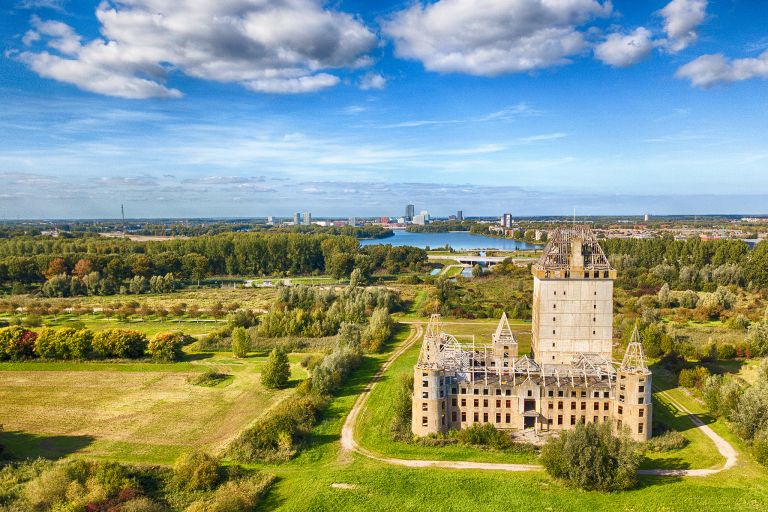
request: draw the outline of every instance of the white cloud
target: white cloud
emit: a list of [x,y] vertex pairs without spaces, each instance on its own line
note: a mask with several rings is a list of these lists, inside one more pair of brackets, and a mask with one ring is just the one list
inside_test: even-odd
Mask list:
[[370,72],[364,75],[360,81],[359,87],[364,90],[377,89],[382,89],[386,86],[387,80],[385,77],[380,74],[374,72]]
[[[182,92],[165,86],[164,82],[170,72],[177,69],[190,76],[206,80],[239,83],[253,91],[275,93],[304,93],[331,87],[339,83],[339,78],[327,72],[331,69],[363,66],[371,63],[367,53],[376,46],[376,37],[362,22],[347,13],[323,8],[321,0],[230,0],[223,2],[189,0],[181,7],[175,0],[123,0],[101,3],[96,11],[102,37],[86,43],[65,23],[32,19],[34,30],[54,52],[46,50],[21,52],[18,57],[40,75],[73,84],[83,89],[103,94],[131,98],[178,97]],[[33,43],[35,36],[30,35],[25,40]]]
[[524,137],[517,139],[523,143],[531,143],[545,141],[555,140],[567,137],[568,134],[560,132],[554,132],[556,133],[543,134]]
[[688,79],[692,85],[706,88],[711,86],[756,78],[768,79],[768,50],[756,58],[747,58],[728,60],[721,54],[713,54],[703,55],[679,68],[676,73],[676,78]]
[[402,57],[417,59],[429,70],[443,72],[457,72],[487,76],[516,72],[523,72],[568,63],[568,57],[579,53],[586,48],[583,34],[576,28],[595,17],[611,13],[611,3],[594,0],[571,0],[558,2],[551,0],[440,0],[435,3],[426,5],[418,3],[395,14],[383,23],[384,32],[395,40],[396,54]]
[[670,51],[675,52],[680,51],[686,48],[698,38],[697,27],[706,19],[706,14],[707,0],[673,0],[659,12],[664,19],[664,29],[668,37],[667,47]]
[[648,56],[654,46],[651,33],[649,30],[643,27],[639,27],[629,34],[612,33],[601,43],[596,46],[594,50],[595,56],[604,63],[616,67],[627,67],[636,64]]

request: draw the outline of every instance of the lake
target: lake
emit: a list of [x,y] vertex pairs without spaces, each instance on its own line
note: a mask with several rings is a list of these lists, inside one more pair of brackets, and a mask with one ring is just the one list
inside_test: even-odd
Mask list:
[[422,248],[441,249],[447,244],[455,250],[487,249],[492,250],[527,250],[540,249],[540,246],[513,240],[497,238],[465,232],[421,233],[413,233],[402,230],[393,230],[394,236],[381,239],[369,240],[360,240],[361,246],[383,244],[390,244],[394,246],[412,246]]

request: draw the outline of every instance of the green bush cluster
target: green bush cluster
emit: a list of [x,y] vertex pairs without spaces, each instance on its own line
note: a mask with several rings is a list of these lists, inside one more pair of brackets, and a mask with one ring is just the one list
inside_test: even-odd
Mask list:
[[653,437],[649,440],[645,442],[645,448],[650,451],[655,452],[666,452],[680,449],[686,446],[689,440],[677,431],[671,430],[659,435]]
[[710,375],[710,373],[708,369],[702,366],[697,366],[693,368],[686,368],[681,370],[678,377],[678,384],[683,387],[690,389],[701,389]]
[[409,441],[413,439],[412,428],[412,399],[414,384],[414,378],[411,372],[400,374],[399,382],[392,399],[394,414],[391,429],[391,435],[394,440],[401,441]]
[[289,380],[291,372],[287,353],[280,348],[274,348],[269,355],[266,363],[261,372],[261,381],[264,386],[271,389],[277,389],[284,388],[287,384]]
[[0,328],[0,360],[13,360],[15,361],[29,359],[36,357],[35,345],[38,335],[33,331],[28,330],[18,326]]
[[105,358],[138,358],[143,356],[148,344],[146,336],[142,333],[137,331],[120,329],[108,329],[97,332],[93,337],[93,350],[98,357]]
[[549,474],[575,487],[587,490],[612,491],[630,489],[636,486],[640,456],[636,444],[625,435],[615,436],[610,423],[590,423],[586,424],[579,422],[573,430],[561,432],[558,437],[552,438],[544,445],[541,455],[541,461]]
[[148,353],[154,360],[162,362],[171,362],[179,360],[183,354],[182,350],[185,340],[184,334],[177,332],[167,332],[165,333],[159,333],[152,338],[148,343],[147,348]]

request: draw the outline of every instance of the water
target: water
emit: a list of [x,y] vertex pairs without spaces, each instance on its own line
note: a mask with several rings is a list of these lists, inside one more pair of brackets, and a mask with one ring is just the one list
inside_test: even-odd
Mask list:
[[422,248],[440,249],[447,244],[456,250],[477,250],[481,249],[498,250],[525,250],[540,249],[540,246],[518,241],[491,237],[465,232],[419,233],[412,233],[402,230],[393,230],[394,236],[381,239],[360,241],[361,246],[381,244],[390,244],[394,246],[412,246]]

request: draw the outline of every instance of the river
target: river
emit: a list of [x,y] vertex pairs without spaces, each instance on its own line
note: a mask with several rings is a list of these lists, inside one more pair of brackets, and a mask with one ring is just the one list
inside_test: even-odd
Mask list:
[[394,246],[412,246],[422,248],[441,249],[447,244],[455,250],[471,250],[475,249],[504,250],[508,251],[540,249],[540,246],[513,240],[492,237],[464,232],[420,233],[413,233],[402,230],[393,230],[394,236],[380,239],[359,241],[362,246],[384,244],[390,244]]

